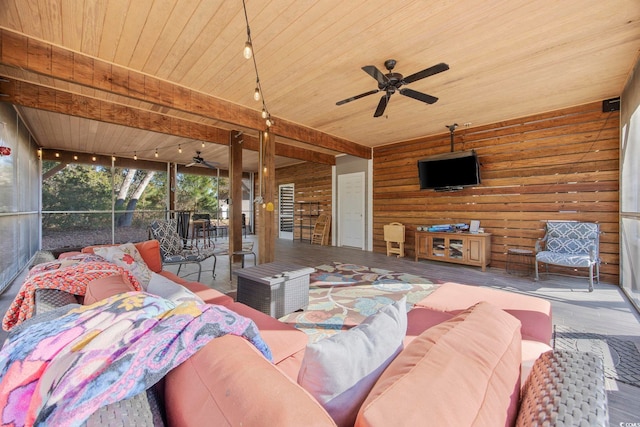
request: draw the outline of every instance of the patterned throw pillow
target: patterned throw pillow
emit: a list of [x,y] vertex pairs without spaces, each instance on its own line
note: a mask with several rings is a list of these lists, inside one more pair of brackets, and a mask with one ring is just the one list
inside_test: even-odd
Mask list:
[[138,281],[146,292],[151,276],[151,271],[147,266],[139,252],[133,243],[127,243],[119,246],[112,246],[98,247],[94,249],[94,253],[113,263],[130,271]]
[[177,229],[177,220],[169,220],[167,221],[154,221],[151,225],[151,229],[154,236],[160,243],[161,250],[164,258],[181,253],[183,248],[183,244],[182,240],[176,231]]

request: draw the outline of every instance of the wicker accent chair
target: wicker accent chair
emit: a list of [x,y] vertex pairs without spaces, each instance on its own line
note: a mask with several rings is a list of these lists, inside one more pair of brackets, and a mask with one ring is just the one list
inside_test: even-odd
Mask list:
[[600,263],[599,252],[599,224],[579,222],[548,222],[546,226],[546,233],[544,237],[536,242],[535,248],[536,252],[535,261],[535,280],[539,280],[538,263],[544,263],[548,273],[548,265],[555,265],[573,268],[589,268],[589,292],[593,292],[593,283],[594,277],[599,284],[599,267]]
[[162,265],[178,265],[178,275],[183,264],[193,263],[198,265],[198,277],[197,281],[200,281],[202,269],[201,262],[210,257],[214,258],[213,270],[212,275],[215,279],[215,271],[217,260],[214,250],[214,245],[206,248],[190,247],[183,247],[183,242],[177,231],[177,222],[174,218],[169,220],[156,220],[151,223],[150,230],[153,237],[159,241],[162,260]]

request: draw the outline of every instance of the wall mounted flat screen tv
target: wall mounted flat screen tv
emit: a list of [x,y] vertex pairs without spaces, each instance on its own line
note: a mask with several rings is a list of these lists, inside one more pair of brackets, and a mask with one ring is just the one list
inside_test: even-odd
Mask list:
[[463,151],[432,156],[418,161],[418,166],[420,189],[434,189],[437,191],[450,191],[459,190],[466,186],[473,186],[481,184],[480,171],[480,165],[475,151]]

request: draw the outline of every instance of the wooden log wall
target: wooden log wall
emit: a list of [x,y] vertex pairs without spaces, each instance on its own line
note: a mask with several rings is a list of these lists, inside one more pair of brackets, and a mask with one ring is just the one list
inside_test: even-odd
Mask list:
[[[282,168],[276,170],[276,187],[280,185],[294,183],[295,214],[294,221],[294,239],[310,240],[312,230],[311,226],[315,224],[315,218],[302,216],[308,214],[311,207],[315,213],[317,204],[317,212],[331,214],[332,210],[332,190],[331,185],[332,167],[329,165],[306,162],[301,164],[294,165]],[[300,202],[307,202],[301,205]],[[313,201],[313,205],[308,203]]]
[[[485,232],[492,233],[492,259],[490,267],[505,268],[507,249],[524,248],[533,250],[536,240],[544,235],[545,220],[571,220],[600,223],[601,281],[619,284],[619,112],[602,112],[601,101],[589,104],[483,126],[456,130],[454,151],[476,150],[481,163],[481,185],[455,192],[438,192],[419,189],[417,160],[434,154],[450,152],[450,133],[374,148],[373,184],[374,252],[386,252],[382,226],[395,220],[406,225],[406,256],[414,257],[414,234],[417,226],[462,223],[478,220]],[[555,269],[560,272],[577,274],[569,270]]]

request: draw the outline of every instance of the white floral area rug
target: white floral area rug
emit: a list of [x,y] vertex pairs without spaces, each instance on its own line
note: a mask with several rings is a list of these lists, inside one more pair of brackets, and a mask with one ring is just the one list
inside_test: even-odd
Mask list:
[[400,300],[403,296],[407,296],[407,310],[435,290],[439,285],[424,277],[353,264],[335,262],[315,267],[317,271],[310,275],[309,305],[305,310],[291,313],[279,319],[303,331],[309,335],[310,342],[314,342],[359,324],[368,316],[377,312],[384,306]]

